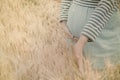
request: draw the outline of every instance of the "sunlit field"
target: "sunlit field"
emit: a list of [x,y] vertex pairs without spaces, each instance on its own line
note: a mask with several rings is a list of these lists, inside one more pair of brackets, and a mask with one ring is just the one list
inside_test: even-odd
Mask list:
[[65,34],[64,29],[59,23],[59,4],[60,0],[0,0],[0,80],[120,80],[120,66],[112,67],[112,66],[108,64],[108,67],[102,72],[93,71],[91,68],[90,63],[87,59],[84,64],[85,69],[83,74],[82,75],[79,71],[74,55],[72,52],[72,44],[69,50],[67,50],[66,45],[66,39],[67,35]]

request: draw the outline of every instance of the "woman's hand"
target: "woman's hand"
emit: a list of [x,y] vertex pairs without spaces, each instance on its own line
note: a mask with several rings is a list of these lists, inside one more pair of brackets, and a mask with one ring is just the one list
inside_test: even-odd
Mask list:
[[72,40],[73,36],[70,32],[67,26],[67,21],[62,21],[61,24],[63,26],[65,33],[68,37],[69,38],[71,38]]
[[81,36],[77,42],[73,47],[73,51],[77,60],[80,72],[83,73],[84,73],[84,69],[83,62],[84,59],[83,54],[83,49],[88,40],[88,38],[86,36],[82,35]]
[[83,47],[78,43],[76,43],[73,47],[73,53],[74,53],[77,60],[77,62],[79,69],[81,73],[85,73],[84,72],[83,59]]

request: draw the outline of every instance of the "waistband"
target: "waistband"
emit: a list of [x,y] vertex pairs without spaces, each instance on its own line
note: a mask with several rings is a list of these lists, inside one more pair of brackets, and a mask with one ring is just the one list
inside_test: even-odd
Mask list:
[[73,3],[77,4],[81,6],[94,8],[98,6],[99,0],[93,1],[87,1],[83,0],[85,1],[81,0],[73,0]]

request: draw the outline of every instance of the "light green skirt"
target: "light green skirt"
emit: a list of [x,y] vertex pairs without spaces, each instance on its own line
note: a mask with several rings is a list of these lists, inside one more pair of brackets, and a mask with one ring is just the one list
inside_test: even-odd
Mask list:
[[[96,39],[94,42],[88,42],[85,47],[83,52],[85,57],[89,59],[92,64],[92,67],[95,69],[103,69],[105,65],[105,62],[109,60],[111,63],[112,64],[119,64],[120,62],[120,12],[118,11],[119,12],[115,12],[105,26],[105,27],[100,34]],[[77,4],[75,4],[73,3],[70,8],[68,14],[68,19],[67,23],[69,31],[75,36],[78,37],[80,37],[80,34],[85,24],[86,24],[94,10],[94,8],[84,7]],[[68,40],[67,42],[69,45],[70,40]],[[74,45],[74,42],[70,42],[73,43]]]

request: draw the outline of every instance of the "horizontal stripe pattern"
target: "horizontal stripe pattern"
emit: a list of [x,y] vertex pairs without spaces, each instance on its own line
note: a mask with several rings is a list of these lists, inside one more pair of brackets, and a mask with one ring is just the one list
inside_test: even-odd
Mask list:
[[67,20],[68,16],[68,11],[70,7],[73,0],[62,0],[60,6],[61,10],[60,8],[60,21]]
[[119,7],[120,0],[62,0],[61,3],[60,17],[60,21],[67,20],[68,16],[68,12],[69,8],[72,3],[73,2],[77,4],[89,7],[91,6],[96,8],[95,9],[90,18],[88,22],[84,27],[81,33],[82,34],[88,37],[89,39],[89,41],[94,41],[96,38],[101,32],[105,25],[111,17],[114,12],[118,10],[118,5]]
[[84,27],[81,33],[82,34],[88,37],[89,39],[89,41],[94,41],[99,34],[100,34],[102,30],[105,26],[105,25],[111,17],[114,12],[118,10],[118,8],[119,2],[116,3],[115,0],[114,1],[110,0],[101,0],[98,5],[98,7],[96,7],[90,18],[88,22]]
[[83,6],[90,7],[94,8],[97,7],[100,0],[73,0],[73,3]]

